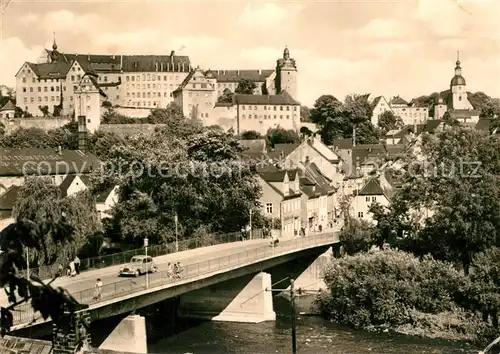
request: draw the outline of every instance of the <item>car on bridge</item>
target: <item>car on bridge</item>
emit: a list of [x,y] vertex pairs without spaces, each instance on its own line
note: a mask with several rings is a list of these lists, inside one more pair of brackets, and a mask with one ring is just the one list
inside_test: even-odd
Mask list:
[[139,255],[137,256],[133,256],[128,264],[120,268],[119,276],[140,276],[140,275],[153,272],[153,273],[158,271],[158,267],[154,262],[152,257],[143,255]]

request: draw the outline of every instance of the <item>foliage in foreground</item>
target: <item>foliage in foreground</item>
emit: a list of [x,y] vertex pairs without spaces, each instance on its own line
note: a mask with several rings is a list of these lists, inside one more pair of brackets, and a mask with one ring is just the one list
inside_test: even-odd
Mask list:
[[401,251],[384,250],[365,253],[333,260],[331,265],[325,272],[325,280],[328,290],[317,298],[316,304],[322,316],[328,319],[357,328],[384,327],[409,332],[408,328],[413,328],[415,333],[425,329],[429,331],[444,328],[455,333],[456,339],[475,340],[494,335],[493,326],[481,319],[471,301],[471,295],[482,289],[480,283],[472,283],[470,279],[451,265],[426,256],[421,259]]

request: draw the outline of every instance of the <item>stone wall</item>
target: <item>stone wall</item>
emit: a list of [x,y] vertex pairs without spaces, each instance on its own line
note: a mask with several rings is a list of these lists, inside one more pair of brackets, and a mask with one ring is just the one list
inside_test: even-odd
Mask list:
[[86,329],[90,328],[91,319],[89,310],[82,310],[75,313],[66,312],[65,315],[56,322],[53,322],[53,354],[74,354],[80,340],[83,344],[83,348],[90,348],[91,344],[91,339],[90,332]]
[[56,117],[44,118],[37,117],[33,118],[15,118],[10,120],[8,119],[0,119],[0,121],[5,127],[5,131],[7,135],[19,128],[39,128],[46,131],[53,129],[56,129],[69,123],[72,121],[72,117]]
[[117,113],[128,117],[137,118],[146,118],[151,113],[151,109],[147,108],[132,108],[120,107],[116,107],[112,109]]

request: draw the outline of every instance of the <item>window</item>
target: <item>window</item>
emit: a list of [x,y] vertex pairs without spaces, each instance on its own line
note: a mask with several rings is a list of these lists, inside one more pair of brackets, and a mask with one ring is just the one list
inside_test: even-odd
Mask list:
[[243,119],[245,119],[245,115],[243,113],[242,118]]
[[248,109],[251,110],[252,110],[252,106],[249,106]]
[[257,110],[257,106],[254,106],[254,109]]
[[370,202],[370,197],[365,197],[366,202]]
[[26,88],[24,86],[23,88],[23,92],[26,92]]
[[376,196],[373,196],[371,199],[372,202],[376,202]]
[[287,105],[286,110],[289,111],[290,109],[289,105],[288,107]]
[[272,214],[273,212],[273,204],[271,203],[266,203],[266,213]]
[[358,218],[363,218],[363,212],[358,212]]
[[38,92],[41,92],[41,87],[38,87]]
[[280,111],[283,111],[283,106],[280,106]]
[[273,108],[274,108],[274,111],[278,110],[277,109],[275,105]]

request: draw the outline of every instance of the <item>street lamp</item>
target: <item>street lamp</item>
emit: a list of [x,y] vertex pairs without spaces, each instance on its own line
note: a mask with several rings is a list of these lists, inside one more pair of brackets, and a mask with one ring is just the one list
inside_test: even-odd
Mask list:
[[[146,287],[148,290],[149,286],[149,265],[150,264],[146,263]],[[147,237],[145,237],[144,240],[145,254],[146,258],[146,262],[147,262],[148,250],[148,243],[149,241]]]
[[178,244],[178,215],[176,212],[174,217],[175,225],[175,247],[177,253],[179,251]]

